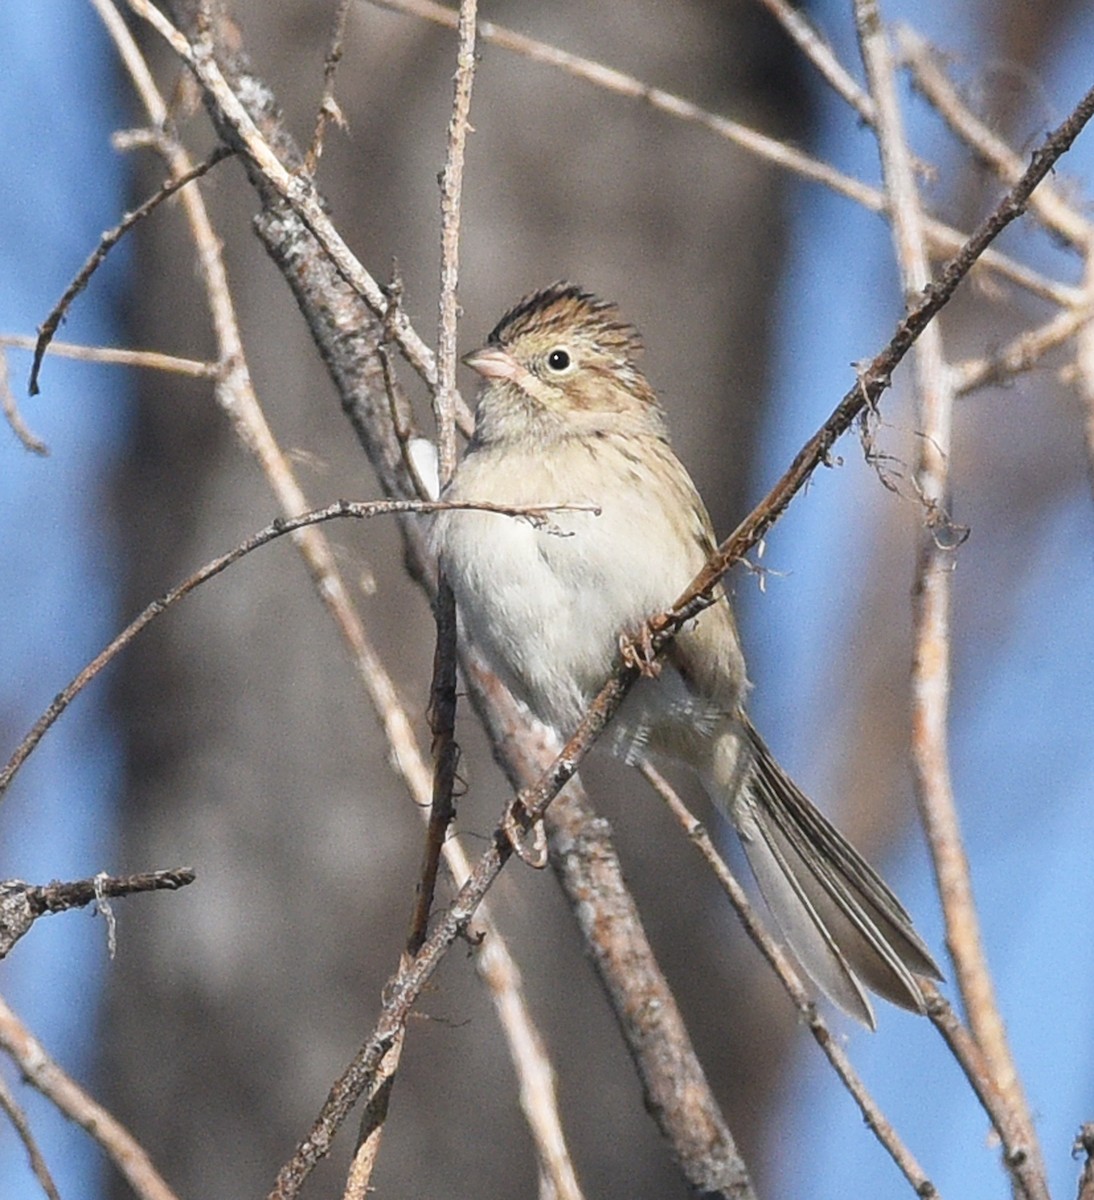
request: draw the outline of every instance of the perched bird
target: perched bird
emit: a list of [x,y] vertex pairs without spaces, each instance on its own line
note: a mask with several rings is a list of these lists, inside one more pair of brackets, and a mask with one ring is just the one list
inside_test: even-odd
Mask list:
[[[438,513],[432,535],[467,635],[484,651],[513,692],[561,736],[569,736],[619,661],[621,637],[638,633],[650,617],[669,608],[715,549],[712,523],[691,479],[671,448],[658,399],[636,363],[641,340],[615,306],[561,281],[523,299],[500,320],[483,347],[463,359],[482,377],[474,436],[442,499],[519,506],[584,503],[600,510],[559,512],[551,530],[495,513],[452,509]],[[645,758],[683,762],[697,772],[713,802],[735,827],[769,908],[804,970],[836,1004],[872,1028],[875,1020],[865,987],[910,1010],[924,1011],[924,997],[915,975],[941,976],[905,910],[886,884],[781,769],[746,715],[747,674],[729,599],[722,595],[678,634],[663,654],[659,671],[639,677],[604,736],[613,752],[632,762]]]

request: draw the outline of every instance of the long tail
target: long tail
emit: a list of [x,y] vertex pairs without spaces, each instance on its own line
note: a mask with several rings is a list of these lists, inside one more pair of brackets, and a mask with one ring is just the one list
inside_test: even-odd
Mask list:
[[789,945],[807,973],[834,1003],[873,1029],[875,1016],[863,985],[896,1004],[917,1013],[925,1011],[925,1000],[915,975],[943,978],[904,907],[877,873],[798,788],[774,758],[747,717],[739,715],[740,746],[725,748],[723,767],[715,772],[716,802],[726,804],[764,897]]

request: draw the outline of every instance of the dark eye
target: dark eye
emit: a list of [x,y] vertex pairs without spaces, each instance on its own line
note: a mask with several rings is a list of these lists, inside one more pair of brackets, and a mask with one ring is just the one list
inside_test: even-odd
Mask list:
[[547,355],[547,364],[550,370],[557,372],[564,372],[571,364],[571,357],[569,353],[566,349],[560,347],[553,350]]

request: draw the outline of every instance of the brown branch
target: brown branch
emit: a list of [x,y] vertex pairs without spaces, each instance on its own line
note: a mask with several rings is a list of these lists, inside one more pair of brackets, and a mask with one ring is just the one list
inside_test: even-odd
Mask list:
[[963,1025],[950,1005],[930,980],[920,980],[927,1005],[927,1015],[939,1031],[999,1135],[1004,1147],[1004,1162],[1018,1188],[1027,1196],[1047,1197],[1037,1146],[1026,1141],[1029,1130],[1015,1113],[1007,1098],[997,1085],[992,1067],[972,1033]]
[[457,61],[452,109],[447,138],[446,162],[441,182],[442,235],[437,363],[438,377],[434,406],[438,429],[439,475],[442,487],[449,481],[456,466],[456,410],[457,300],[460,220],[464,161],[475,66],[476,0],[461,0],[459,12]]
[[643,1086],[645,1106],[667,1139],[694,1195],[731,1200],[754,1200],[755,1194],[746,1168],[711,1093],[703,1069],[694,1054],[675,997],[648,950],[639,912],[623,881],[622,870],[612,844],[608,824],[579,799],[564,793],[552,808],[548,827],[552,864],[585,933],[586,945],[596,964]]
[[96,270],[102,265],[111,249],[137,224],[157,208],[160,204],[203,175],[233,153],[229,147],[221,145],[207,159],[164,183],[159,190],[131,212],[126,213],[121,222],[102,235],[96,248],[88,257],[62,296],[39,328],[27,390],[32,396],[39,393],[38,378],[46,350],[73,301],[86,287]]
[[1094,113],[1094,88],[1085,94],[1068,117],[1041,142],[1023,176],[984,219],[958,253],[946,263],[936,277],[912,302],[886,347],[864,366],[856,383],[817,432],[810,438],[779,481],[722,545],[705,568],[677,602],[672,612],[650,623],[656,640],[669,628],[676,629],[712,603],[712,594],[722,575],[766,534],[816,468],[827,460],[833,445],[865,409],[874,407],[890,383],[893,372],[928,325],[947,304],[957,288],[994,239],[1026,209],[1031,194],[1067,150]]
[[[448,132],[446,163],[441,182],[441,278],[438,337],[438,385],[434,395],[434,410],[438,433],[440,483],[443,487],[451,478],[456,462],[455,378],[457,339],[457,296],[460,210],[465,146],[474,69],[475,0],[465,0],[461,12],[453,104]],[[458,758],[455,730],[457,703],[457,632],[455,599],[444,578],[439,581],[435,603],[436,639],[430,706],[430,721],[434,767],[432,806],[416,904],[406,951],[412,956],[421,948],[431,908],[442,845],[455,814],[453,796]]]
[[694,817],[676,791],[654,767],[647,763],[640,767],[641,772],[662,799],[711,869],[731,903],[747,934],[773,970],[798,1011],[799,1015],[861,1112],[865,1124],[874,1134],[912,1187],[923,1200],[940,1197],[938,1190],[885,1116],[856,1071],[840,1042],[832,1035],[791,959],[763,924],[742,886],[730,870],[701,822]]
[[19,1105],[4,1079],[0,1076],[0,1107],[6,1114],[27,1154],[31,1170],[48,1200],[61,1200],[58,1190],[38,1145],[24,1111]]
[[0,1047],[14,1062],[27,1082],[49,1100],[66,1116],[86,1131],[120,1172],[140,1200],[179,1200],[157,1172],[147,1154],[126,1128],[64,1072],[4,1001],[0,998]]
[[184,868],[115,878],[104,874],[94,878],[68,883],[55,882],[44,886],[32,885],[16,880],[0,882],[0,959],[5,957],[38,917],[112,898],[153,890],[176,890],[194,881],[195,875],[191,869]]
[[[656,1121],[686,1181],[695,1192],[712,1200],[749,1197],[748,1174],[678,1011],[674,996],[647,939],[635,904],[629,894],[607,825],[593,811],[579,780],[573,779],[543,818],[551,848],[550,863],[568,899],[589,956],[610,1001],[642,1085],[644,1105]],[[462,666],[471,697],[514,791],[533,786],[558,753],[558,736],[540,724],[529,726],[528,719],[473,647],[465,647]]]
[[324,147],[324,140],[327,124],[332,119],[341,128],[345,128],[345,117],[334,96],[334,87],[337,71],[343,55],[345,28],[351,0],[338,0],[330,42],[324,63],[324,78],[323,91],[310,144],[304,159],[304,169],[308,175],[315,176]]

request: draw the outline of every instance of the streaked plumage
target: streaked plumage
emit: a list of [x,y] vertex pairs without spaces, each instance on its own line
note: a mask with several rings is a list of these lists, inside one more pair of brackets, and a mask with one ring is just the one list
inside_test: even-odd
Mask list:
[[[649,617],[668,608],[703,565],[715,543],[710,518],[689,476],[672,451],[657,398],[635,362],[641,339],[615,308],[568,283],[558,283],[527,297],[501,319],[482,348],[464,359],[483,376],[475,435],[444,498],[512,505],[589,503],[602,512],[561,512],[554,521],[569,537],[488,512],[450,511],[438,514],[433,534],[467,634],[485,651],[514,692],[562,736],[570,734],[618,660],[620,634],[637,632]],[[803,968],[838,1005],[871,1026],[875,1021],[863,984],[898,1004],[922,1012],[924,998],[914,975],[940,975],[895,895],[777,765],[745,714],[746,672],[730,605],[724,595],[675,637],[658,676],[639,679],[607,733],[612,752],[633,761],[647,756],[684,762],[697,771],[713,801],[736,828],[767,903]]]

